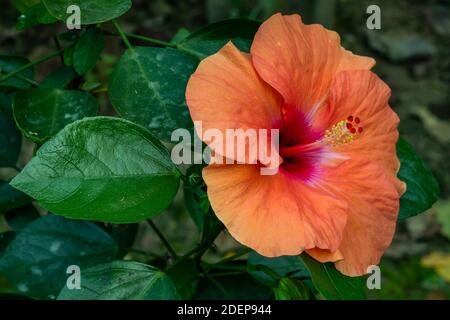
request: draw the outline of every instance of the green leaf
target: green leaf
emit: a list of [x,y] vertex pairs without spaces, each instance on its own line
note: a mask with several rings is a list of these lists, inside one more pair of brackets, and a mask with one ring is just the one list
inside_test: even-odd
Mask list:
[[22,231],[28,225],[32,222],[40,217],[39,213],[33,205],[29,204],[21,207],[15,210],[5,213],[5,217],[6,221],[11,228],[15,231]]
[[275,280],[269,275],[263,271],[256,270],[252,267],[259,265],[261,265],[269,268],[281,277],[289,275],[293,277],[310,277],[309,273],[305,266],[297,256],[284,256],[273,258],[264,257],[253,251],[249,253],[247,265],[250,275],[262,283],[270,286],[274,284]]
[[188,79],[195,69],[198,62],[194,57],[174,49],[168,48],[137,47],[127,50],[120,60],[111,77],[108,91],[111,102],[119,114],[126,119],[137,123],[147,128],[159,138],[169,142],[173,130],[179,128],[192,128],[192,124],[185,101],[185,91]]
[[81,75],[85,74],[88,71],[95,66],[96,62],[100,59],[100,55],[105,46],[105,42],[103,34],[101,30],[97,28],[90,28],[81,35],[76,44],[74,49],[73,58],[73,65],[76,72]]
[[23,12],[37,4],[38,4],[42,1],[40,0],[12,0],[12,3],[13,5],[18,11]]
[[13,105],[14,116],[18,127],[24,136],[37,143],[41,143],[47,140],[56,134],[68,124],[83,118],[96,115],[98,106],[95,98],[88,93],[81,91],[76,91],[51,88],[39,88],[20,91],[14,96]]
[[41,83],[39,87],[42,88],[64,88],[74,79],[76,75],[73,69],[73,68],[65,66],[61,68],[56,70],[48,75]]
[[131,0],[43,0],[44,3],[51,15],[65,22],[69,16],[70,17],[72,13],[67,13],[67,8],[72,5],[76,5],[80,8],[81,18],[81,25],[91,24],[95,24],[111,20],[122,15],[130,9],[132,5]]
[[231,19],[211,24],[194,32],[180,42],[180,47],[199,52],[207,56],[216,52],[226,44],[227,42],[232,40],[234,44],[242,50],[248,52],[250,48],[251,42],[260,26],[260,22],[254,20],[238,18],[236,19]]
[[309,300],[311,296],[308,286],[303,283],[303,282],[296,279],[292,279],[287,277],[284,277],[279,280],[274,288],[274,292],[276,300]]
[[185,39],[186,38],[190,35],[190,32],[185,28],[180,28],[177,32],[173,37],[171,40],[171,43],[178,43]]
[[22,206],[32,202],[32,199],[22,192],[14,188],[9,184],[0,180],[0,214],[16,209]]
[[168,269],[167,273],[172,280],[176,287],[181,299],[191,299],[195,292],[199,279],[199,271],[197,266],[197,262],[193,259],[185,259],[173,265]]
[[168,276],[158,269],[148,265],[132,261],[112,261],[114,262],[98,265],[81,271],[82,277],[81,286],[81,290],[70,290],[65,286],[58,296],[58,300],[173,300],[179,298],[174,285]]
[[405,140],[399,139],[397,146],[397,154],[401,163],[400,170],[398,174],[398,178],[407,184],[407,188],[406,193],[400,198],[400,208],[399,219],[405,219],[421,213],[428,209],[437,201],[439,194],[439,187],[437,182],[433,175],[426,165],[414,150],[412,146],[408,144]]
[[80,31],[79,31],[76,29],[72,30],[70,30],[60,33],[58,36],[59,41],[64,43],[71,44],[72,44],[78,39]]
[[38,200],[41,206],[54,213],[71,218],[101,221],[115,223],[132,223],[147,219],[163,211],[172,201],[178,189],[180,174],[171,161],[169,153],[159,141],[143,128],[123,119],[108,117],[96,117],[81,120],[67,126],[57,135],[38,150],[37,154],[11,183],[16,188]]
[[113,239],[99,227],[90,222],[70,220],[57,216],[49,215],[39,218],[30,224],[10,243],[0,261],[0,273],[4,275],[10,283],[14,284],[18,291],[29,297],[41,299],[53,299],[60,291],[65,284],[68,276],[65,271],[71,265],[77,265],[81,268],[112,260],[117,254],[117,246]]
[[96,89],[100,87],[101,87],[102,83],[94,81],[89,81],[89,80],[82,84],[82,86],[81,89],[85,91],[91,91]]
[[326,299],[333,300],[361,300],[365,299],[364,291],[366,286],[365,277],[349,277],[344,275],[334,268],[333,263],[327,263],[323,264],[315,260],[306,254],[302,254],[299,258],[301,259],[308,269],[311,275],[315,287]]
[[204,227],[205,221],[211,209],[210,203],[206,191],[206,186],[202,178],[202,170],[203,166],[199,165],[194,165],[186,170],[186,176],[188,177],[189,183],[183,183],[183,189],[184,203],[192,219],[196,225],[200,232],[202,232]]
[[[0,83],[0,87],[10,87],[22,89],[30,88],[31,84],[22,79],[25,78],[32,80],[34,79],[34,68],[30,67],[19,73],[15,76],[7,80]],[[0,55],[0,79],[6,74],[11,72],[29,63],[29,60],[21,57]]]
[[13,120],[10,116],[4,115],[0,112],[0,167],[14,167],[18,159],[20,153],[21,145],[21,141],[22,137],[15,124]]
[[32,27],[40,23],[43,24],[49,24],[53,23],[58,20],[51,16],[45,7],[42,3],[39,3],[25,10],[19,17],[15,28],[21,31]]

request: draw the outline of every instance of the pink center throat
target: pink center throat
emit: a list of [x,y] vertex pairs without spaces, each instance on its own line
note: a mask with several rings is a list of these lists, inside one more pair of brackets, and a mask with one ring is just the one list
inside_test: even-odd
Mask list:
[[319,177],[323,171],[323,163],[336,156],[335,148],[353,142],[363,131],[360,117],[349,115],[346,120],[341,120],[327,130],[320,130],[313,128],[310,120],[301,112],[296,108],[287,108],[282,121],[274,126],[280,129],[280,155],[284,161],[280,167],[280,172],[287,175],[295,179],[299,179],[307,183],[313,183]]

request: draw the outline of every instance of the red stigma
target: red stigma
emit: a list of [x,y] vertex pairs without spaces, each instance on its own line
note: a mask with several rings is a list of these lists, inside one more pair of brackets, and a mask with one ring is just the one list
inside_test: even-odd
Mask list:
[[355,119],[355,123],[358,124],[360,123],[360,120],[357,116]]
[[362,133],[363,132],[363,128],[361,127],[358,128],[358,133]]
[[354,134],[356,133],[356,129],[352,127],[350,130],[351,133]]
[[353,122],[353,116],[350,116],[346,119],[350,122]]
[[353,128],[352,124],[348,122],[346,125],[347,129],[351,130],[349,129]]

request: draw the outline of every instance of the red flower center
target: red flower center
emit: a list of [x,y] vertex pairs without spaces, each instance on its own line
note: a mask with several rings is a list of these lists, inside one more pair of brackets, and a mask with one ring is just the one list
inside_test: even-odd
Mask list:
[[320,176],[321,168],[321,164],[332,151],[330,148],[353,142],[356,134],[361,134],[363,131],[360,118],[351,115],[345,120],[339,121],[330,129],[323,132],[313,128],[311,124],[311,120],[297,108],[289,107],[284,109],[283,118],[279,123],[275,124],[275,128],[280,129],[280,156],[284,159],[281,168],[281,172],[306,182],[313,182],[316,178]]

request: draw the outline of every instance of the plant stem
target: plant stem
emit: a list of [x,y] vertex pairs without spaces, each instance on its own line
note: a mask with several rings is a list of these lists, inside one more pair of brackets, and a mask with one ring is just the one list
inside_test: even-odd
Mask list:
[[222,292],[226,297],[231,298],[231,296],[228,292],[213,276],[206,274],[206,278]]
[[114,25],[123,41],[128,48],[132,50],[133,48],[127,37],[127,36],[120,25],[119,24],[116,19],[113,19],[112,21],[113,25]]
[[216,272],[210,275],[210,276],[219,277],[234,275],[240,275],[247,274],[247,271],[243,271],[244,270],[240,271],[236,271],[220,272]]
[[[135,34],[131,33],[124,33],[124,35],[131,39],[135,39],[143,41],[154,44],[155,45],[174,48],[189,54],[201,60],[202,59],[206,57],[205,55],[197,51],[186,48],[180,44],[171,43],[169,42],[145,36]],[[110,32],[105,32],[106,35],[113,36],[121,36],[121,34],[120,33]]]
[[20,80],[24,81],[32,85],[39,86],[39,82],[36,81],[25,77],[23,77],[17,74],[13,77],[16,78]]
[[101,88],[91,91],[92,94],[95,94],[108,92],[108,88]]
[[[176,44],[157,39],[141,35],[130,33],[124,33],[127,37],[133,39],[140,40],[151,43],[156,45],[175,48],[178,46]],[[114,32],[110,32],[106,34],[108,35],[115,36],[119,35],[120,37],[120,34]]]
[[214,264],[210,264],[203,262],[203,266],[207,269],[226,270],[242,271],[246,271],[247,270],[247,266],[245,265],[230,265]]
[[50,59],[59,55],[62,51],[61,49],[60,51],[54,52],[50,54],[22,66],[4,76],[5,77],[0,78],[0,83],[5,81],[10,78],[15,76],[23,71],[27,69]]
[[153,222],[149,219],[146,219],[147,222],[157,235],[161,241],[167,249],[169,253],[172,258],[176,258],[177,256],[177,255],[173,248],[165,237],[162,233]]
[[268,267],[264,265],[250,265],[249,267],[248,265],[248,270],[259,271],[260,271],[264,272],[274,280],[276,281],[280,279],[280,275],[278,274]]
[[64,57],[62,47],[60,42],[58,38],[57,31],[57,29],[56,24],[53,29],[53,40],[57,49],[57,50],[61,51],[60,55],[60,59],[63,66],[64,64]]
[[218,264],[221,264],[232,261],[244,255],[249,253],[251,250],[249,248],[245,248],[240,252],[238,252],[232,255],[221,260]]
[[205,245],[207,244],[200,243],[198,246],[189,251],[173,263],[167,267],[166,272],[167,272],[175,266],[180,263],[183,262],[188,259],[193,255],[195,254],[197,258],[203,254],[208,248],[209,246]]
[[178,171],[180,175],[180,178],[183,182],[186,187],[189,186],[190,186],[189,178],[185,175],[177,168]]

